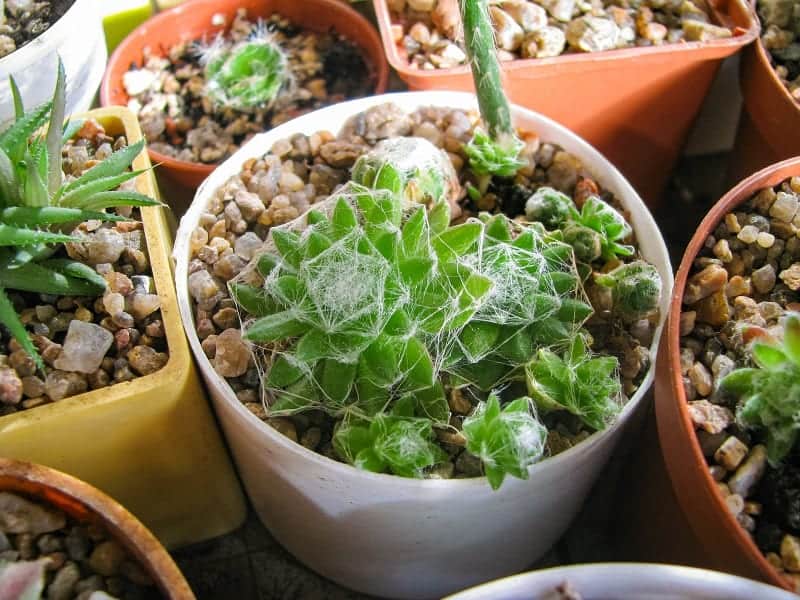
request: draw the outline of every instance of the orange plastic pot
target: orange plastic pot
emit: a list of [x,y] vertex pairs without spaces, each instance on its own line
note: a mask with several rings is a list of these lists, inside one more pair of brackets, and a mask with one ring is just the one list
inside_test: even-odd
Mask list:
[[[520,59],[503,63],[506,90],[512,101],[541,113],[561,123],[585,139],[603,153],[627,177],[651,208],[658,203],[665,185],[722,59],[733,54],[757,37],[758,25],[751,9],[741,0],[709,0],[717,22],[733,29],[735,34],[732,38],[707,42],[693,42],[645,48],[630,48],[590,54],[572,54],[540,59]],[[373,0],[379,27],[389,63],[412,90],[443,89],[473,91],[472,76],[467,66],[428,71],[410,67],[404,48],[395,42],[392,33],[392,23],[386,0]]]
[[[373,69],[376,95],[385,92],[388,79],[388,68],[379,37],[373,27],[364,17],[347,5],[337,0],[192,0],[158,14],[133,31],[117,48],[110,58],[100,91],[100,101],[103,106],[127,105],[129,98],[123,85],[123,76],[133,64],[141,64],[144,49],[148,48],[156,55],[165,56],[171,47],[188,40],[213,39],[225,26],[212,26],[212,16],[219,14],[225,15],[227,24],[231,22],[239,9],[245,8],[251,17],[267,18],[276,12],[297,25],[310,30],[320,32],[336,31],[360,48],[368,65]],[[216,166],[179,160],[149,149],[152,162],[160,165],[157,171],[158,177],[166,180],[166,188],[178,194],[186,193],[190,199],[201,182],[213,171]],[[188,205],[172,207],[180,217]]]
[[760,40],[745,49],[742,53],[740,67],[740,82],[744,105],[733,155],[731,161],[730,174],[733,181],[737,181],[768,165],[800,154],[800,103],[795,101],[772,67],[768,53]]
[[99,525],[104,529],[135,558],[157,586],[163,598],[174,600],[194,600],[195,596],[185,579],[170,556],[149,530],[120,504],[87,483],[56,470],[36,464],[15,460],[0,458],[0,491],[17,493],[35,501],[57,508],[79,522]]
[[791,589],[789,585],[766,560],[750,536],[737,522],[728,509],[709,471],[688,412],[688,406],[681,378],[680,361],[680,317],[685,286],[693,261],[709,236],[726,215],[763,188],[773,186],[790,177],[800,175],[800,158],[794,158],[771,166],[746,179],[732,189],[716,203],[701,223],[689,244],[677,273],[666,330],[660,348],[656,381],[656,414],[659,438],[667,471],[680,507],[703,548],[724,570]]

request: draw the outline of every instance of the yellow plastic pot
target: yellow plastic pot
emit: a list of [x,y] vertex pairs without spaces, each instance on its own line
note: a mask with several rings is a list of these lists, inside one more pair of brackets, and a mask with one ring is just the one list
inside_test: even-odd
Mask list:
[[[162,305],[161,309],[169,351],[169,362],[156,373],[0,418],[0,456],[40,463],[78,477],[113,497],[140,519],[168,547],[175,547],[221,535],[239,526],[245,518],[245,505],[240,488],[198,378],[183,331],[177,304],[170,256],[172,241],[165,208],[147,207],[141,210],[153,277]],[[97,119],[111,135],[124,133],[131,144],[143,138],[136,117],[126,109],[113,107],[95,110],[83,116]],[[137,189],[148,196],[158,197],[152,170],[138,177]],[[147,153],[143,151],[133,164],[137,170],[151,167]]]

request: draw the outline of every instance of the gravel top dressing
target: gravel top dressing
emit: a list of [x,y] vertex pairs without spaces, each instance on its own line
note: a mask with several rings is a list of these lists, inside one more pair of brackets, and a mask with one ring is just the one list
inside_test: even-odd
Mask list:
[[5,0],[1,17],[0,18],[0,58],[5,56],[24,46],[44,32],[66,13],[75,0]]
[[[747,396],[735,392],[735,380],[725,378],[733,372],[754,366],[754,340],[779,340],[790,334],[783,331],[792,313],[800,312],[800,178],[794,177],[773,188],[766,188],[728,215],[707,240],[704,248],[696,259],[684,295],[681,319],[681,368],[689,412],[711,472],[728,507],[743,528],[752,535],[766,557],[800,592],[800,489],[800,454],[792,446],[793,434],[785,439],[783,412],[798,404],[800,392],[796,375],[763,380],[749,396],[761,395],[759,404],[745,403]],[[771,395],[776,385],[785,387],[778,393],[780,406]]]
[[[330,104],[370,94],[374,88],[374,78],[359,49],[336,33],[317,33],[299,28],[280,16],[274,15],[265,21],[250,20],[241,8],[223,36],[182,43],[170,48],[164,58],[145,53],[140,66],[134,66],[123,76],[123,83],[130,98],[129,107],[137,114],[151,149],[180,160],[212,164],[225,160],[252,136],[302,114]],[[249,51],[265,53],[258,60],[270,74],[269,78],[257,79],[252,87],[235,87],[236,55],[248,58]]]
[[[603,51],[629,47],[642,47],[690,41],[703,41],[731,37],[731,30],[713,23],[711,13],[704,1],[676,0],[665,2],[659,0],[630,3],[625,0],[608,1],[545,0],[537,3],[524,0],[505,0],[491,5],[489,10],[496,36],[500,60],[553,57],[565,54]],[[467,63],[457,0],[386,0],[393,17],[395,41],[405,49],[410,65],[425,70],[450,68]]]
[[769,53],[776,73],[796,101],[800,101],[800,7],[796,2],[775,0],[758,0],[757,9],[762,24],[761,41]]

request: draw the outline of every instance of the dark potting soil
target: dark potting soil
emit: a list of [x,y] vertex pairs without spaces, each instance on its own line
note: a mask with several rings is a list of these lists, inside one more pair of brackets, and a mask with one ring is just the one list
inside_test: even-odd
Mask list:
[[[45,0],[43,1],[33,2],[30,9],[18,12],[13,10],[6,4],[4,10],[5,22],[0,32],[11,38],[14,42],[17,50],[43,33],[62,17],[76,0]],[[11,53],[7,51],[4,55]]]

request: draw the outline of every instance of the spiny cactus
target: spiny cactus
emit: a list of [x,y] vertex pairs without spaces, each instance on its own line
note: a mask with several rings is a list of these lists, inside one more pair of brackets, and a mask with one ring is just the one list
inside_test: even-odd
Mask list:
[[769,461],[774,465],[780,463],[795,445],[800,427],[800,314],[790,313],[785,318],[782,341],[773,341],[755,339],[750,348],[755,368],[741,368],[733,371],[721,380],[719,389],[738,398],[737,418],[744,427],[756,430],[765,436]]
[[459,0],[464,31],[466,52],[470,62],[481,115],[488,132],[476,129],[473,138],[464,148],[472,171],[480,175],[490,174],[505,177],[513,176],[525,163],[518,157],[525,145],[517,136],[512,120],[510,108],[503,90],[500,66],[496,54],[494,33],[488,11],[488,0]]
[[621,406],[617,399],[622,388],[616,374],[618,367],[617,358],[606,356],[592,357],[586,346],[583,335],[576,335],[565,353],[560,355],[548,349],[539,349],[535,357],[526,367],[526,377],[529,393],[540,410],[546,413],[555,410],[565,410],[579,417],[583,423],[595,430],[601,430],[617,416]]
[[628,321],[637,320],[652,315],[658,308],[662,290],[662,281],[657,269],[652,265],[640,260],[618,266],[608,273],[596,274],[595,281],[600,285],[611,289],[613,309],[619,316]]
[[501,410],[499,399],[496,394],[491,394],[486,402],[479,403],[474,412],[463,421],[463,433],[466,439],[466,447],[469,452],[481,459],[484,471],[493,490],[499,488],[507,473],[522,479],[527,479],[529,467],[539,461],[544,454],[547,429],[532,412],[531,399],[523,397],[507,403]]
[[620,256],[626,257],[633,255],[633,247],[618,243],[631,235],[632,229],[623,216],[609,204],[596,196],[591,196],[586,199],[579,213],[575,206],[571,207],[570,220],[576,224],[599,234],[600,257],[607,261]]
[[206,91],[208,96],[217,107],[246,111],[270,108],[280,94],[290,82],[291,74],[288,60],[284,51],[272,38],[266,28],[258,27],[247,39],[234,43],[220,36],[206,49],[202,51],[202,59],[205,64]]
[[[107,281],[93,269],[73,260],[52,257],[63,242],[81,241],[65,232],[69,225],[92,219],[103,221],[125,220],[103,210],[121,206],[150,206],[160,204],[151,198],[132,191],[116,190],[121,184],[138,176],[143,172],[127,170],[143,149],[143,141],[119,150],[74,180],[65,183],[62,168],[62,146],[80,129],[81,123],[72,122],[64,126],[66,81],[63,66],[59,60],[57,82],[52,101],[28,112],[24,109],[19,91],[12,77],[10,83],[15,109],[15,122],[0,135],[0,303],[0,321],[42,369],[44,365],[4,290],[9,289],[58,295],[96,296],[105,290]],[[47,124],[46,134],[37,133]]]

